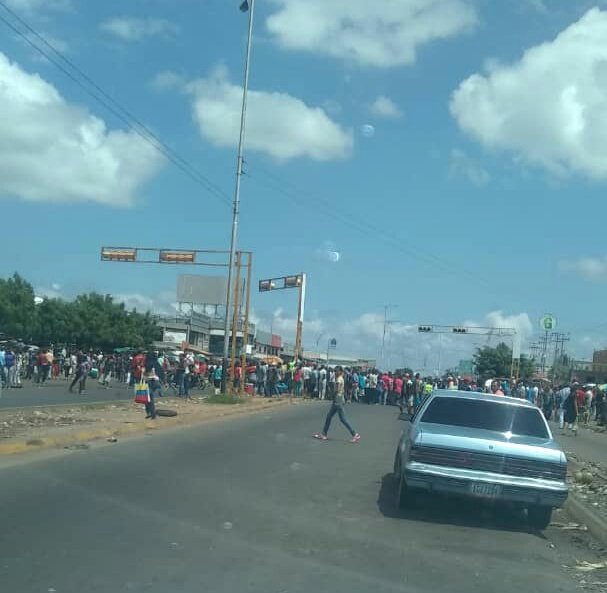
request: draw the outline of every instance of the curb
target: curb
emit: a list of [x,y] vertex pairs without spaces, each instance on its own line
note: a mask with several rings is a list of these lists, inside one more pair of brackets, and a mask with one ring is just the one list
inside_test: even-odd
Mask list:
[[[143,419],[141,424],[124,426],[117,429],[101,428],[94,430],[83,430],[53,437],[45,437],[41,439],[20,439],[5,443],[0,443],[0,456],[7,456],[29,452],[40,451],[51,448],[62,448],[70,445],[112,437],[130,436],[142,433],[148,430],[160,430],[160,425],[147,422]],[[185,427],[219,420],[227,417],[259,412],[271,408],[280,407],[291,402],[286,399],[282,399],[254,407],[227,409],[215,416],[203,416],[196,418],[179,417],[162,419],[162,425],[167,428],[180,426]]]
[[[602,544],[607,546],[607,521],[600,517],[578,495],[569,490],[568,497],[563,508],[579,523],[585,524],[588,528],[588,531]],[[568,459],[568,465],[571,472],[575,472],[579,470],[579,465],[575,460]]]

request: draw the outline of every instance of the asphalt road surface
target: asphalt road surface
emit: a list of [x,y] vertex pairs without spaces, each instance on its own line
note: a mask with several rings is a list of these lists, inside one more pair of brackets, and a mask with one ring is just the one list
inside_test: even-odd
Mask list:
[[[133,390],[123,383],[113,383],[110,388],[101,387],[96,379],[88,378],[85,393],[79,395],[76,387],[74,393],[68,391],[69,382],[64,379],[55,379],[40,385],[34,384],[28,381],[24,383],[22,388],[3,389],[0,398],[0,410],[8,408],[23,407],[37,407],[51,405],[66,405],[88,403],[123,401],[133,398]],[[193,390],[192,395],[197,396],[202,394],[197,390]]]
[[365,593],[403,592],[450,593],[533,591],[537,593],[572,592],[578,582],[561,566],[585,555],[565,532],[551,526],[544,535],[527,532],[523,519],[482,507],[432,500],[415,512],[398,512],[394,500],[394,485],[389,475],[396,441],[402,427],[393,408],[359,405],[348,406],[347,413],[363,441],[352,445],[337,418],[326,443],[310,437],[320,427],[327,403],[302,403],[262,413],[184,429],[173,429],[113,444],[104,444],[87,450],[63,452],[31,461],[0,461],[0,508],[4,509],[0,530],[0,591],[75,593],[159,592],[292,593],[298,592]]

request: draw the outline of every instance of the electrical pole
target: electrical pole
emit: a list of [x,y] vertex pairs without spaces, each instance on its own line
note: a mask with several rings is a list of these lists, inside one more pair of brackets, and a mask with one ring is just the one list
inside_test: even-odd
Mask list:
[[390,322],[392,321],[388,321],[388,313],[389,309],[398,307],[398,305],[390,304],[384,306],[384,318],[382,339],[380,359],[382,361],[382,365],[385,365],[384,357],[385,355],[385,342],[387,327]]
[[222,392],[226,394],[226,386],[229,346],[229,339],[228,335],[230,326],[229,318],[232,276],[236,253],[238,221],[240,202],[240,189],[243,170],[243,158],[246,122],[247,100],[252,39],[254,16],[255,0],[249,0],[241,5],[241,11],[248,7],[249,12],[248,31],[245,61],[239,140],[237,155],[235,188],[233,204],[232,221],[228,274],[226,288],[226,296],[224,330],[224,340],[222,374]]

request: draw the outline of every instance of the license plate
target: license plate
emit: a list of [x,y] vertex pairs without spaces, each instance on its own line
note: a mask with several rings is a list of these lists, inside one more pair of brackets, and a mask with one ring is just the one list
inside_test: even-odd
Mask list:
[[493,498],[499,496],[501,493],[502,489],[501,485],[497,484],[487,483],[470,483],[470,491],[473,495],[482,497]]

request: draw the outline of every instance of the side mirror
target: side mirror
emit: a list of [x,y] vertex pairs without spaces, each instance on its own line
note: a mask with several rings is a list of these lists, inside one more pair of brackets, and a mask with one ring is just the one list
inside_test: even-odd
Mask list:
[[411,415],[407,412],[401,412],[398,417],[398,419],[406,422],[410,422],[411,420]]

